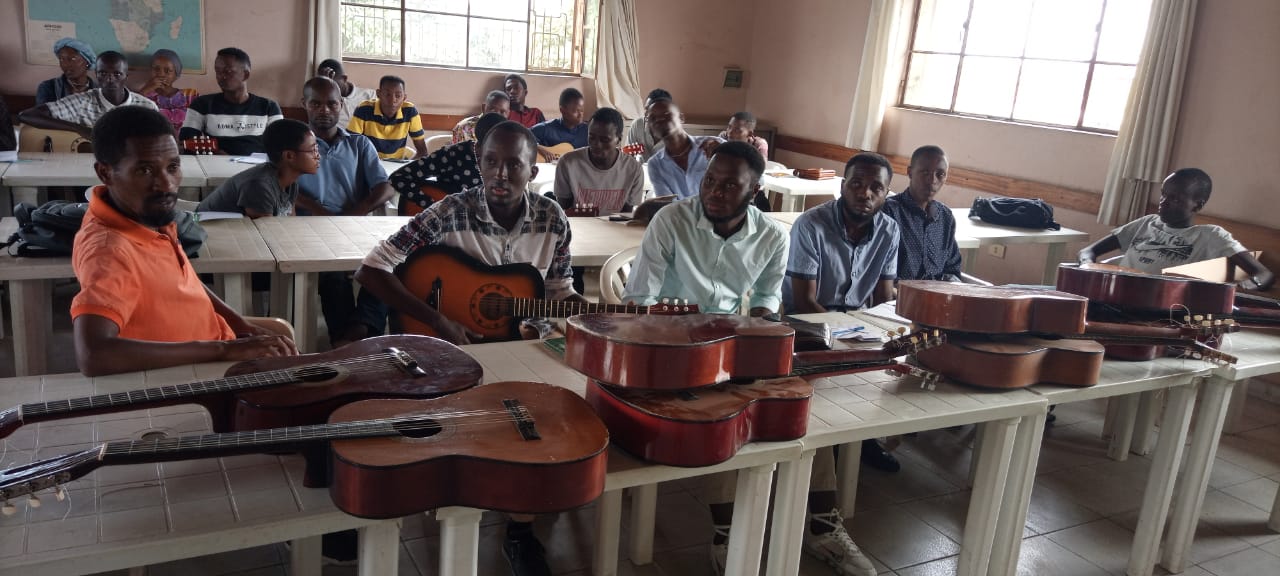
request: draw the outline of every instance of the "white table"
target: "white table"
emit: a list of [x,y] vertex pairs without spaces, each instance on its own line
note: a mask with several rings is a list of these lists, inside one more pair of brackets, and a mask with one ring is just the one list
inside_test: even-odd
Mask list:
[[[94,170],[94,154],[24,152],[19,154],[20,161],[9,165],[0,178],[0,183],[11,192],[15,188],[34,188],[41,189],[53,186],[61,186],[86,187],[101,184]],[[184,178],[179,185],[180,189],[192,189],[198,199],[198,191],[206,185],[206,177],[195,156],[183,155],[180,160]]]
[[[201,156],[184,156],[184,158],[195,158],[206,176],[206,181],[202,185],[211,190],[216,188],[233,176],[255,165],[250,163],[232,161],[233,156],[221,155],[203,155]],[[389,176],[394,171],[406,165],[406,163],[387,160],[380,160],[380,164]]]
[[[19,376],[44,373],[46,369],[47,338],[51,330],[51,280],[75,277],[70,257],[46,258],[14,258],[6,251],[0,251],[0,281],[9,282],[11,312],[13,316],[15,374]],[[245,312],[252,310],[250,274],[254,272],[268,272],[275,269],[275,258],[249,219],[229,219],[201,223],[209,234],[197,258],[190,260],[196,272],[221,275],[225,300],[238,311]],[[17,229],[17,220],[11,217],[0,220],[0,237],[6,238]]]
[[[256,455],[103,468],[65,486],[70,498],[60,503],[49,494],[41,494],[43,505],[35,510],[17,501],[18,515],[0,518],[0,575],[26,576],[84,574],[117,570],[293,540],[291,575],[320,576],[320,534],[359,528],[361,576],[396,574],[399,548],[399,521],[359,519],[335,509],[327,490],[302,487],[303,460],[298,456]],[[136,438],[144,432],[159,430],[171,434],[192,434],[210,431],[208,413],[193,404],[48,422],[24,427],[8,438],[8,451],[0,468],[81,450],[105,441]],[[215,363],[96,378],[76,374],[0,379],[0,406],[126,391],[219,377],[230,363]]]
[[793,176],[774,176],[766,174],[761,177],[761,184],[766,191],[773,191],[782,195],[781,209],[785,212],[799,212],[804,211],[805,197],[812,195],[822,196],[824,200],[839,197],[843,179],[838,177],[824,180],[812,180],[800,178]]
[[1058,264],[1064,262],[1066,245],[1070,242],[1084,242],[1090,240],[1087,233],[1067,228],[1056,230],[1034,230],[1001,226],[970,219],[968,208],[951,208],[956,221],[956,238],[971,238],[977,240],[977,245],[970,248],[962,245],[965,271],[971,273],[978,254],[976,248],[994,245],[1037,244],[1047,244],[1048,248],[1043,277],[1043,283],[1054,286]]

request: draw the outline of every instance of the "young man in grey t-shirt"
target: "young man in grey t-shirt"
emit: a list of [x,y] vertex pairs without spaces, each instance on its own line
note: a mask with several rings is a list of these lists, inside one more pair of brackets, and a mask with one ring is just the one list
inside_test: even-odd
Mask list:
[[611,108],[599,108],[588,122],[588,146],[570,152],[561,157],[556,167],[554,190],[556,199],[564,209],[578,204],[598,205],[601,215],[628,212],[644,200],[644,169],[634,157],[621,153],[619,148],[624,122],[620,112]]
[[269,162],[257,165],[231,177],[201,202],[197,208],[197,212],[238,212],[250,218],[292,215],[295,201],[298,195],[297,179],[302,174],[315,174],[319,167],[319,153],[314,135],[306,124],[295,120],[283,119],[269,124],[262,136]]

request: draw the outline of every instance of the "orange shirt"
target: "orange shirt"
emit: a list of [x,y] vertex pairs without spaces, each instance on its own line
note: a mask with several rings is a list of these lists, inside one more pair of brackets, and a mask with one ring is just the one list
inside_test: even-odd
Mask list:
[[176,342],[235,339],[235,333],[217,312],[177,239],[176,227],[172,222],[158,233],[124,216],[105,199],[107,193],[104,185],[93,188],[92,200],[74,244],[72,262],[81,290],[71,302],[72,319],[84,314],[103,316],[120,326],[119,337],[147,341]]

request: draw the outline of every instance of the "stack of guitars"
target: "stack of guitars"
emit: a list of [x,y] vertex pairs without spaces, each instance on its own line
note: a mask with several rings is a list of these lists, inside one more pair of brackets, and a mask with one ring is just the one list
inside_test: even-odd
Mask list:
[[897,335],[879,349],[795,352],[796,330],[786,324],[738,315],[696,314],[677,316],[642,316],[618,314],[583,314],[567,319],[565,362],[588,377],[586,398],[609,429],[613,443],[638,458],[661,464],[690,467],[707,466],[728,460],[748,441],[787,441],[805,436],[813,387],[806,379],[882,368],[919,375],[918,371],[893,359],[941,344],[941,336],[930,332]]
[[57,500],[65,499],[64,485],[103,466],[208,458],[251,453],[302,453],[307,462],[305,485],[327,486],[337,507],[352,515],[370,518],[394,518],[453,504],[516,513],[547,513],[571,509],[593,501],[603,491],[609,433],[584,400],[569,390],[539,382],[499,382],[477,387],[484,373],[479,363],[452,344],[425,336],[384,336],[361,341],[327,353],[250,361],[233,365],[221,379],[135,391],[24,405],[0,412],[0,437],[6,437],[22,425],[87,415],[195,403],[208,408],[215,434],[110,441],[86,450],[0,471],[0,498],[5,516],[18,511],[11,500],[27,495],[29,506],[40,506],[39,492],[50,490]]
[[804,179],[815,180],[822,180],[833,179],[837,176],[835,170],[827,169],[812,168],[810,169],[797,169],[793,170],[794,176]]

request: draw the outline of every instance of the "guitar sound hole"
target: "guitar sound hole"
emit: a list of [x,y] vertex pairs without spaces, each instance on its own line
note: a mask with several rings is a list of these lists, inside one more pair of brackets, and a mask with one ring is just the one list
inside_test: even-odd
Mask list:
[[404,436],[417,439],[426,438],[439,434],[442,430],[441,424],[433,420],[417,420],[419,421],[399,422],[393,425],[396,430]]
[[324,366],[308,366],[294,371],[293,374],[298,380],[305,382],[320,382],[332,379],[337,377],[339,373],[335,368]]
[[485,294],[480,298],[479,307],[479,312],[486,320],[495,321],[500,320],[511,313],[506,309],[506,297],[499,293],[490,292]]

